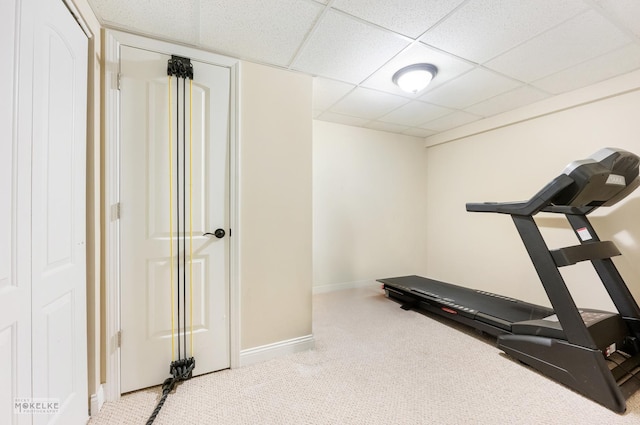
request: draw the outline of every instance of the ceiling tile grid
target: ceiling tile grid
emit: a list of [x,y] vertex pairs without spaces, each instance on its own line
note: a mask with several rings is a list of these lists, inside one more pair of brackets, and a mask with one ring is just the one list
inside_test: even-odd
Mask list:
[[581,0],[474,0],[467,3],[446,20],[420,38],[422,42],[477,63],[482,63],[536,36],[586,9],[585,3]]
[[341,10],[351,15],[398,33],[415,39],[447,15],[461,4],[464,0],[442,0],[436,1],[414,0],[394,0],[382,1],[360,0],[336,0],[331,4],[335,8]]
[[498,95],[477,103],[465,109],[465,111],[483,117],[487,117],[516,109],[521,107],[544,99],[550,97],[549,94],[533,87],[525,85],[504,93]]
[[588,11],[526,42],[504,54],[486,63],[487,67],[511,76],[522,81],[530,81],[544,77],[620,47],[631,42],[630,38],[595,11]]
[[336,103],[355,88],[355,85],[334,80],[330,80],[325,78],[314,78],[313,83],[313,109],[323,111],[329,109],[332,105]]
[[379,121],[413,127],[419,127],[421,124],[449,114],[453,112],[453,110],[439,106],[418,101],[412,101],[378,118]]
[[322,112],[318,117],[318,119],[325,121],[333,122],[352,126],[363,127],[372,120],[363,118],[330,112]]
[[404,131],[409,129],[409,127],[401,125],[391,123],[387,123],[378,121],[371,121],[363,126],[365,127],[376,130],[384,131],[394,133],[401,133]]
[[429,122],[425,123],[420,127],[437,132],[435,133],[442,131],[472,122],[479,120],[481,117],[473,114],[462,111],[458,111],[453,113]]
[[418,137],[425,138],[433,135],[437,133],[435,132],[430,130],[419,128],[411,128],[402,132],[402,134]]
[[300,40],[304,39],[324,10],[321,4],[310,1],[288,0],[270,0],[266,1],[246,0],[235,0],[231,2],[223,0],[200,1],[200,43],[206,46],[211,46],[224,53],[287,67],[300,47]]
[[418,99],[425,101],[455,109],[462,109],[484,100],[513,89],[524,84],[521,82],[480,67],[477,67],[471,71],[441,86],[429,90]]
[[[148,2],[96,0],[89,0],[94,11],[103,24],[112,27],[145,35],[155,36],[161,39],[193,44],[197,43],[199,35],[198,15],[199,11],[198,4],[191,0],[158,0],[153,3],[153,8]],[[180,19],[176,20],[177,15]]]
[[[419,137],[425,137],[477,120],[512,110],[557,95],[640,69],[640,0],[204,0],[88,0],[99,19],[104,26],[186,44],[242,59],[312,75],[314,80],[313,116],[318,119]],[[397,70],[412,63],[431,63],[439,69],[429,88],[417,94],[404,93],[390,80]]]
[[292,69],[315,75],[319,75],[351,83],[358,84],[378,69],[386,62],[410,44],[410,40],[390,31],[382,29],[337,11],[329,10],[318,24],[296,58],[291,65]]
[[391,111],[410,101],[405,98],[361,87],[356,89],[333,106],[330,110],[336,113],[371,119],[375,119]]
[[603,12],[620,21],[623,27],[628,28],[636,37],[640,37],[640,3],[636,0],[596,0],[600,7],[602,8]]
[[531,83],[532,85],[552,94],[559,94],[593,84],[640,68],[640,45],[632,43],[621,48],[584,62]]

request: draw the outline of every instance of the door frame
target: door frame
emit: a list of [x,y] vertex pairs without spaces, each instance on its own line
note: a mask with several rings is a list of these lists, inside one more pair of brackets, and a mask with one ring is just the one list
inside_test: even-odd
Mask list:
[[105,333],[103,337],[103,351],[102,355],[105,360],[105,399],[111,401],[119,399],[121,394],[120,369],[120,287],[121,283],[120,268],[119,208],[120,148],[120,93],[119,88],[120,46],[124,45],[170,55],[180,55],[197,61],[230,68],[229,154],[230,177],[229,200],[230,227],[234,232],[234,236],[229,239],[229,308],[230,368],[240,367],[240,308],[238,222],[239,224],[238,189],[238,150],[239,84],[240,60],[184,46],[114,30],[106,30],[104,36],[104,154],[104,192],[103,209],[105,252],[104,289]]

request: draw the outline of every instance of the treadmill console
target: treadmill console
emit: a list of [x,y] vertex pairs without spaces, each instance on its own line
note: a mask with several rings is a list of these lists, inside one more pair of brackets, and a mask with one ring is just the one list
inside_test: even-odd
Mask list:
[[580,214],[587,214],[601,206],[611,206],[624,198],[640,186],[639,168],[640,158],[631,152],[615,148],[604,148],[594,154],[589,158],[572,162],[565,168],[563,172],[534,195],[528,201],[510,202],[499,202],[466,203],[466,210],[472,212],[487,212],[508,214],[514,216],[532,216],[541,211],[565,213],[567,208],[584,209]]
[[587,159],[575,161],[569,164],[562,173],[574,180],[571,185],[557,194],[551,201],[554,205],[581,207],[587,206],[594,207],[605,205],[609,206],[614,204],[628,195],[640,184],[639,173],[640,158],[635,154],[621,149],[605,148],[597,152]]

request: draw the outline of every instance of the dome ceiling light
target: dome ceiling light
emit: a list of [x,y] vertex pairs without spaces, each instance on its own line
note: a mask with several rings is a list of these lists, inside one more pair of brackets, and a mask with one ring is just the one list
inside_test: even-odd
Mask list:
[[420,63],[407,66],[399,70],[393,75],[392,80],[399,88],[406,92],[414,94],[426,88],[431,81],[437,74],[437,67],[431,64],[424,63]]

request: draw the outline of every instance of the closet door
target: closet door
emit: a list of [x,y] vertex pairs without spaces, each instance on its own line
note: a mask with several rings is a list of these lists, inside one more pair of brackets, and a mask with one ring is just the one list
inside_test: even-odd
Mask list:
[[[18,107],[30,114],[30,86],[17,77],[21,69],[17,62],[20,48],[19,43],[29,46],[31,41],[28,35],[29,19],[19,20],[20,0],[2,0],[2,12],[0,16],[0,55],[7,60],[6,66],[0,66],[0,300],[0,365],[0,420],[0,424],[32,424],[30,415],[14,414],[14,402],[22,398],[31,396],[31,387],[30,258],[30,179],[31,157],[29,138],[30,134],[30,120],[19,120]],[[30,57],[22,57],[21,62],[25,69],[23,77],[30,81]],[[26,36],[18,36],[22,28]],[[24,99],[17,94],[24,94]]]
[[38,8],[34,29],[33,64],[32,208],[32,350],[33,398],[59,401],[59,410],[51,414],[34,414],[32,423],[82,424],[88,417],[86,333],[86,248],[85,244],[86,224],[86,98],[88,50],[86,36],[61,0],[37,0]]

